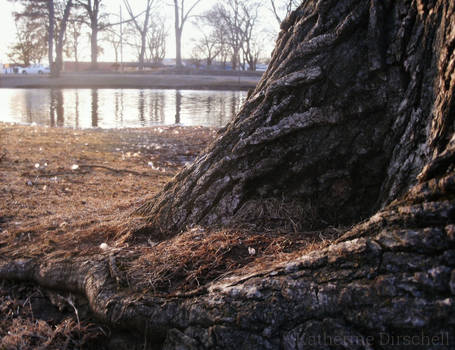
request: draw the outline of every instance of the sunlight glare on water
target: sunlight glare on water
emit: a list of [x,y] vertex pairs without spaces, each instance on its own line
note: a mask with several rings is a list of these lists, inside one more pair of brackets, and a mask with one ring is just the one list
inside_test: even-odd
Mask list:
[[207,91],[185,90],[131,89],[0,89],[0,103],[2,110],[0,117],[0,121],[49,126],[58,126],[78,128],[129,128],[177,124],[187,126],[195,126],[222,127],[228,123],[239,110],[246,97],[246,91]]

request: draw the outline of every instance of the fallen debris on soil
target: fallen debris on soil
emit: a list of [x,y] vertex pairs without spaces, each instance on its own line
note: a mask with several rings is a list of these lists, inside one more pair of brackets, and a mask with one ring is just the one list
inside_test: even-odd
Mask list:
[[[251,231],[247,226],[229,229],[214,228],[209,231],[196,226],[172,237],[154,240],[140,233],[140,228],[147,223],[140,219],[127,221],[128,209],[137,207],[163,188],[176,172],[194,159],[217,135],[217,130],[205,128],[159,127],[147,129],[100,130],[80,130],[0,124],[0,181],[0,261],[30,259],[56,265],[79,259],[89,261],[105,260],[109,262],[110,276],[116,280],[118,291],[168,297],[197,293],[208,283],[224,277],[239,269],[252,270],[265,267],[273,261],[290,259],[306,251],[325,246],[339,235],[340,231],[333,228],[320,232],[298,233],[291,223],[287,232],[266,229],[262,232]],[[80,324],[72,311],[66,319],[61,314],[57,321],[45,319],[35,320],[32,312],[21,311],[12,318],[6,313],[2,313],[0,335],[7,335],[2,345],[8,349],[18,344],[24,349],[47,345],[63,348],[70,341],[75,346],[82,341],[97,341],[108,334],[89,322]],[[33,287],[20,287],[10,282],[2,285],[2,295],[13,303],[20,303],[38,293]],[[27,297],[22,297],[16,293],[17,288],[25,288]],[[11,327],[24,330],[22,334],[11,332]],[[46,293],[40,292],[48,303],[52,305]],[[91,320],[88,312],[84,319]]]

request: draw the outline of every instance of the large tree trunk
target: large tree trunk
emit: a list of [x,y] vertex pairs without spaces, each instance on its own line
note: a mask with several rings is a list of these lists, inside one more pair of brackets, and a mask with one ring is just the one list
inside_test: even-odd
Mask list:
[[139,55],[139,60],[138,69],[141,71],[145,70],[144,69],[145,54],[146,46],[146,37],[147,33],[146,32],[142,32],[144,33],[141,33],[141,47]]
[[150,14],[152,2],[148,1],[147,5],[144,22],[142,30],[140,31],[141,37],[141,48],[139,58],[139,65],[138,67],[140,71],[143,71],[144,67],[145,54],[146,50],[146,41],[149,28]]
[[68,0],[65,5],[63,17],[61,20],[56,46],[56,59],[54,68],[52,71],[52,77],[59,77],[61,72],[63,68],[63,54],[64,38],[66,33],[66,29],[72,5],[72,0]]
[[429,1],[411,0],[395,1],[322,0],[304,2],[284,23],[269,69],[236,118],[204,155],[178,175],[154,201],[140,208],[137,213],[149,219],[149,225],[140,233],[175,234],[189,225],[234,224],[247,220],[259,226],[265,224],[282,225],[286,219],[296,221],[303,228],[357,222],[379,210],[374,216],[354,227],[328,248],[304,255],[290,262],[244,270],[192,292],[164,297],[125,295],[117,292],[114,255],[95,254],[92,261],[64,260],[57,264],[30,259],[0,262],[0,277],[34,281],[50,288],[62,288],[85,295],[96,315],[114,325],[140,330],[162,341],[165,349],[325,349],[334,343],[338,349],[395,349],[406,343],[431,349],[430,343],[444,349],[455,348],[455,138],[454,134],[455,44],[455,2],[442,0]]
[[96,22],[97,23],[92,23],[91,32],[91,69],[93,70],[97,70],[98,68],[98,23]]
[[177,0],[174,0],[174,23],[175,29],[176,51],[176,67],[180,68],[181,67],[182,67],[181,44],[182,33],[183,27],[183,23],[181,23],[180,11],[183,11],[183,7],[181,10],[180,8]]
[[86,8],[90,18],[91,36],[91,70],[98,70],[98,52],[99,54],[98,45],[98,35],[100,27],[99,26],[99,13],[101,4],[101,0],[96,0],[92,2],[90,1],[87,3]]
[[[450,4],[441,0],[432,5],[424,5],[417,1],[306,1],[284,24],[269,69],[238,115],[207,152],[175,178],[157,198],[139,209],[138,213],[151,219],[150,231],[164,230],[175,233],[192,224],[208,225],[237,223],[241,220],[268,220],[272,212],[279,213],[282,207],[298,208],[293,219],[299,221],[302,228],[308,225],[349,224],[367,217],[406,191],[416,180],[416,176],[434,152],[435,146],[428,138],[439,90],[438,66],[442,54],[453,51],[448,39],[442,39],[450,34]],[[264,210],[264,203],[268,203],[269,210]]]
[[176,33],[175,31],[176,39],[176,67],[180,68],[181,67],[183,66],[181,52],[181,44],[182,32],[181,30],[176,28]]
[[48,10],[49,21],[48,38],[48,52],[49,68],[50,68],[52,72],[54,69],[53,64],[54,66],[54,56],[53,52],[54,42],[54,31],[55,21],[54,4],[53,0],[49,0],[47,4]]

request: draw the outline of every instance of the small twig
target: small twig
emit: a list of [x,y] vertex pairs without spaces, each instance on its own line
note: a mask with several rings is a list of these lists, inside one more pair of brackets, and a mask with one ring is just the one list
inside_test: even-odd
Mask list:
[[73,175],[87,174],[90,172],[79,172],[79,173],[72,171],[74,172],[64,172],[47,174],[43,174],[33,175],[29,173],[22,173],[21,176],[24,177],[29,177],[34,176],[37,178],[41,177],[42,178],[49,178],[58,176]]
[[[116,173],[127,173],[132,174],[138,176],[152,177],[159,176],[164,176],[166,177],[170,175],[169,173],[156,173],[150,174],[137,172],[132,170],[122,169],[117,169],[106,166],[100,165],[79,165],[79,168],[88,168],[92,169],[94,168],[98,168],[110,171]],[[34,176],[39,177],[49,178],[58,176],[73,175],[77,175],[86,174],[90,173],[87,171],[81,172],[73,171],[71,172],[63,172],[47,174],[41,174],[33,175],[29,173],[22,173],[21,176],[26,177]]]
[[35,319],[32,306],[31,301],[31,297],[33,297],[35,293],[34,293],[28,297],[27,298],[23,304],[24,308],[27,303],[29,304],[30,312],[32,317],[32,321],[36,320]]
[[177,292],[173,294],[163,296],[166,297],[167,299],[182,298],[186,298],[198,296],[208,293],[206,292],[208,291],[206,286],[201,286],[203,287],[199,287],[194,290],[187,292]]
[[116,173],[127,173],[139,176],[153,177],[157,175],[165,176],[169,176],[168,175],[159,173],[152,174],[140,173],[132,170],[122,169],[117,169],[106,166],[100,165],[91,165],[88,164],[84,165],[79,165],[79,168],[98,168],[107,170]]
[[77,319],[78,327],[79,333],[81,329],[79,316],[78,311],[74,303],[71,298],[72,297],[67,297],[69,298],[64,298],[67,302],[73,308]]

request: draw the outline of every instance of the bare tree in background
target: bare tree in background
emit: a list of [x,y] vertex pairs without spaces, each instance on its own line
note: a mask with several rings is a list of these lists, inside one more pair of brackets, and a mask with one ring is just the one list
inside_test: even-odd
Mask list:
[[100,32],[106,30],[107,28],[117,24],[109,23],[108,18],[108,13],[102,11],[103,7],[102,0],[76,0],[76,5],[84,10],[87,16],[83,19],[83,23],[87,25],[90,29],[91,62],[91,69],[95,71],[98,67],[98,57],[100,53],[100,50],[98,37]]
[[[48,39],[48,54],[51,71],[51,74],[54,78],[59,76],[63,66],[63,56],[64,42],[68,20],[70,15],[73,4],[72,0],[10,0],[13,2],[21,3],[23,7],[22,11],[14,14],[16,19],[24,17],[32,19],[45,18],[47,23],[46,23],[45,27]],[[54,44],[55,46],[55,62],[54,59]]]
[[185,0],[174,0],[175,27],[176,49],[176,63],[177,67],[182,67],[182,57],[181,53],[182,41],[182,35],[184,26],[194,8],[199,4],[201,0],[195,0],[189,7],[185,12]]
[[35,63],[40,62],[42,58],[46,55],[46,33],[41,29],[45,28],[45,24],[42,19],[32,19],[23,17],[16,20],[16,42],[10,49],[8,53],[8,58],[15,63],[21,63],[27,66],[33,62]]
[[248,64],[248,70],[255,71],[260,52],[260,46],[258,43],[258,36],[256,32],[259,15],[259,9],[261,5],[257,1],[256,3],[244,2],[242,6],[243,27],[241,29],[243,40],[242,50],[244,63]]
[[[147,0],[145,9],[141,15],[135,15],[128,0],[124,0],[125,5],[128,13],[130,17],[133,29],[140,35],[139,65],[139,70],[143,71],[144,67],[145,55],[147,43],[147,35],[151,26],[151,22],[150,18],[152,7],[154,0]],[[142,23],[139,18],[143,18]]]
[[69,57],[73,56],[75,61],[76,66],[76,70],[78,70],[79,64],[79,52],[80,52],[79,48],[81,43],[82,29],[83,23],[82,14],[73,12],[70,17],[68,21],[68,25],[66,38],[65,43],[65,54]]
[[[54,57],[53,53],[54,43],[54,32],[55,22],[54,5],[54,1],[52,0],[48,0],[47,2],[48,18],[48,54],[49,66],[52,74],[54,70],[54,61],[53,57]],[[46,4],[46,1],[42,1],[45,2]]]
[[275,17],[279,25],[281,25],[282,21],[289,15],[291,11],[298,7],[299,4],[300,6],[301,0],[270,0],[271,8],[271,10]]
[[230,51],[232,69],[236,70],[241,68],[246,69],[247,63],[250,69],[255,70],[256,65],[259,55],[259,45],[257,45],[257,35],[256,31],[257,27],[259,9],[261,5],[259,2],[252,2],[245,0],[223,0],[223,2],[217,4],[203,16],[217,32],[217,36],[223,38],[229,47]]
[[200,30],[203,36],[200,40],[195,49],[201,50],[201,57],[205,54],[208,66],[209,62],[218,57],[224,68],[225,68],[231,52],[229,42],[229,31],[225,22],[221,20],[216,6],[210,10],[199,16],[195,24],[200,26]]
[[200,68],[204,59],[202,52],[198,46],[194,46],[191,53],[190,62],[192,65],[198,69]]
[[243,37],[241,29],[243,20],[241,16],[242,6],[242,0],[224,0],[223,2],[214,6],[211,11],[209,11],[208,15],[211,19],[212,23],[217,23],[216,25],[224,30],[226,35],[227,41],[231,51],[231,64],[233,70],[237,70],[240,63],[240,54],[243,42]]
[[117,64],[119,63],[120,47],[121,49],[122,39],[121,34],[117,33],[116,31],[112,29],[108,29],[105,34],[103,38],[104,41],[110,44],[114,52],[115,58],[115,63]]
[[49,65],[52,68],[54,60],[54,29],[55,25],[54,4],[54,0],[8,0],[14,3],[19,3],[23,6],[22,10],[13,13],[16,21],[17,21],[21,18],[26,18],[32,21],[38,21],[43,18],[47,20],[42,29],[47,33],[47,42]]
[[212,31],[207,33],[204,29],[201,29],[200,32],[202,36],[199,40],[197,40],[193,49],[193,58],[204,59],[207,67],[211,67],[214,60],[221,52],[221,45],[218,43],[215,30],[212,29]]
[[221,24],[218,25],[214,27],[214,31],[212,32],[216,41],[218,46],[219,52],[218,58],[222,65],[225,70],[227,63],[230,57],[230,53],[229,38],[227,30],[225,25],[221,23]]
[[64,40],[67,26],[69,18],[73,4],[72,0],[68,0],[57,4],[61,6],[62,13],[61,18],[58,22],[58,27],[57,36],[55,40],[56,56],[54,66],[51,70],[52,76],[57,77],[59,76],[61,71],[63,67],[63,58]]
[[149,31],[147,37],[147,61],[154,64],[158,64],[162,62],[165,57],[166,53],[166,40],[167,36],[164,19],[157,16],[151,20]]
[[[99,33],[120,24],[131,22],[135,17],[123,22],[121,18],[119,22],[110,22],[108,18],[109,16],[108,12],[103,12],[103,7],[102,0],[76,0],[77,6],[84,9],[84,10],[88,17],[83,19],[83,23],[87,25],[90,29],[91,62],[91,69],[95,71],[98,67],[98,58],[101,52],[101,48],[99,45]],[[118,59],[118,53],[115,54],[117,55],[116,62]],[[106,36],[113,39],[110,35]],[[118,51],[118,44],[116,49]]]

